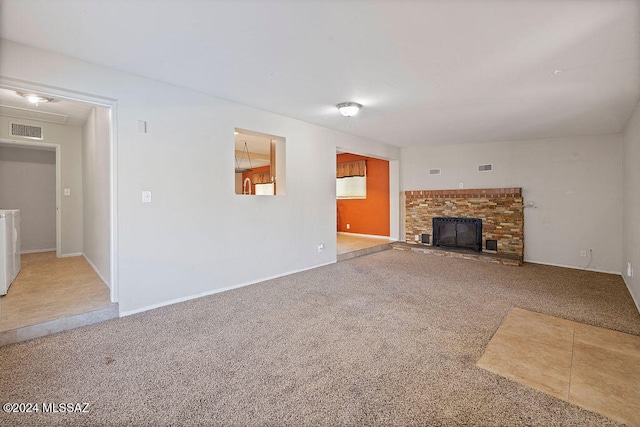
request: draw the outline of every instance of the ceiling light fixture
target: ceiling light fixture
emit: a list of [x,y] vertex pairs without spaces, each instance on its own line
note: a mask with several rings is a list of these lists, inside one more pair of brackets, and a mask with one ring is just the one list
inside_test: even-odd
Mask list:
[[[236,153],[235,157],[236,166],[235,169],[235,173],[244,173],[253,171],[250,155],[246,141],[244,141],[244,145],[240,160],[239,158],[238,160],[237,153]],[[249,168],[244,167],[242,166],[244,158],[245,153],[246,153],[249,165]]]
[[30,102],[38,106],[39,103],[43,103],[55,101],[54,100],[53,98],[46,97],[32,93],[19,92],[15,92],[20,96],[21,96],[25,98]]
[[336,106],[341,114],[346,117],[350,117],[356,115],[362,107],[362,105],[358,103],[352,102],[345,102],[343,103],[337,104]]

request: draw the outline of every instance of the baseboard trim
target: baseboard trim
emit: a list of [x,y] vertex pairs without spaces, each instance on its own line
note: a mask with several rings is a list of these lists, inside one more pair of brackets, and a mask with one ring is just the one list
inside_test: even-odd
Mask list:
[[89,259],[87,255],[83,253],[82,255],[87,262],[92,268],[95,272],[105,284],[105,285],[111,289],[110,283],[101,273],[97,268],[93,262]]
[[75,253],[70,253],[62,254],[61,253],[60,258],[73,257],[79,256],[83,256],[83,254],[82,252],[79,252]]
[[628,282],[628,277],[624,275],[622,275],[623,280],[627,288],[627,289],[631,296],[637,308],[639,313],[640,313],[640,300],[636,297],[632,291],[632,290],[629,280]]
[[337,234],[347,235],[363,237],[371,238],[375,238],[383,240],[393,241],[397,241],[397,239],[392,238],[388,236],[372,235],[368,234],[364,234],[347,232],[337,232]]
[[312,266],[294,270],[280,274],[270,276],[251,281],[212,290],[197,294],[179,298],[159,303],[146,306],[136,309],[120,312],[120,317],[123,317],[170,305],[195,299],[243,287],[263,282],[269,280],[317,268],[336,263],[338,261],[334,260],[332,261]]
[[598,269],[594,269],[588,268],[586,269],[581,267],[561,264],[543,262],[526,259],[524,259],[524,262],[551,266],[581,270],[595,272],[604,273],[608,274],[623,275],[618,271],[611,271]]
[[56,250],[56,248],[49,248],[47,249],[37,249],[27,250],[23,250],[19,253],[24,254],[40,253],[49,252],[55,252]]

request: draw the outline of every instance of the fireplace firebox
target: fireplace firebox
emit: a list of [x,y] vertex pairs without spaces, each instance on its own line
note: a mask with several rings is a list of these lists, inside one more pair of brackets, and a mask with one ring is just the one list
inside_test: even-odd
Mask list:
[[443,246],[457,248],[471,249],[477,252],[481,252],[482,248],[482,220],[477,218],[462,218],[438,217],[432,219],[433,239],[433,246]]

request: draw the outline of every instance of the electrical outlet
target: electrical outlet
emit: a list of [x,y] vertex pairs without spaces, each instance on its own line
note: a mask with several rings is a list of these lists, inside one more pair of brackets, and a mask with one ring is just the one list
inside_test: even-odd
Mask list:
[[633,277],[633,268],[630,262],[628,262],[627,271],[627,276],[629,277]]
[[320,253],[324,251],[324,245],[323,243],[319,243],[318,246],[318,253]]
[[460,189],[463,189],[464,187],[464,185],[461,181],[458,185],[459,190]]
[[587,251],[585,250],[580,250],[580,256],[582,257],[586,257],[587,255]]
[[415,241],[419,241],[420,239],[420,237],[417,233],[415,236]]
[[346,224],[346,229],[349,230],[350,228],[350,224]]

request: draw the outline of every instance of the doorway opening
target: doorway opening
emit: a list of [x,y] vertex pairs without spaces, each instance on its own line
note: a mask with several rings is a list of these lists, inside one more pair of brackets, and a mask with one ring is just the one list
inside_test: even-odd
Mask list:
[[379,250],[387,250],[391,237],[390,162],[384,159],[338,150],[336,158],[336,223],[338,260],[346,259]]
[[[31,84],[27,87],[7,79],[0,79],[0,163],[6,188],[0,183],[0,208],[21,210],[21,250],[22,268],[6,294],[0,298],[0,345],[11,343],[10,336],[28,339],[118,316],[118,291],[116,258],[115,177],[114,101]],[[36,93],[47,98],[50,102],[30,104],[23,93]],[[37,138],[12,132],[26,127],[38,129]]]

